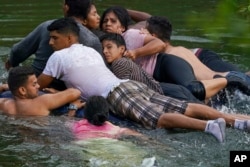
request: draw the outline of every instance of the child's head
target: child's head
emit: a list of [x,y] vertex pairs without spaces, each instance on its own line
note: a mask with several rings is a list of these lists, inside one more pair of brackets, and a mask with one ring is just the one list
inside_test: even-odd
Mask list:
[[170,41],[171,36],[172,32],[172,25],[169,20],[165,17],[161,16],[153,16],[147,19],[146,28],[149,32],[151,34],[155,36],[165,42]]
[[100,37],[100,40],[102,44],[103,50],[103,54],[105,59],[107,63],[111,63],[116,60],[122,57],[123,56],[126,49],[126,45],[124,40],[122,36],[119,34],[112,33],[108,33]]
[[106,121],[108,120],[109,114],[109,105],[105,98],[101,96],[91,96],[87,101],[85,107],[84,117],[91,123],[95,125],[100,126]]

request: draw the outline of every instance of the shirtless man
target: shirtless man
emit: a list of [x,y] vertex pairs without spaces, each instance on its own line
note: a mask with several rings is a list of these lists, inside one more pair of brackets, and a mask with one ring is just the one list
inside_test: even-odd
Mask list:
[[172,26],[170,22],[164,17],[158,16],[153,16],[148,19],[147,18],[146,27],[147,31],[152,35],[159,38],[160,39],[165,42],[166,46],[165,53],[166,53],[177,56],[183,59],[189,63],[192,67],[196,78],[198,79],[196,80],[205,80],[212,79],[218,77],[225,77],[229,82],[230,80],[229,85],[236,86],[240,88],[243,92],[249,95],[250,94],[249,90],[250,86],[250,77],[247,75],[241,72],[235,71],[221,72],[217,72],[212,70],[206,66],[188,49],[182,46],[175,46],[171,45],[170,40],[171,35],[172,31]]
[[78,100],[80,96],[80,91],[76,89],[72,88],[67,89],[63,91],[55,93],[40,95],[38,94],[40,85],[37,83],[37,79],[33,70],[31,67],[25,67],[21,66],[17,67],[11,69],[9,73],[8,80],[8,86],[6,84],[0,86],[0,90],[8,90],[8,87],[13,95],[13,99],[11,98],[0,98],[0,109],[4,114],[11,115],[34,116],[45,116],[49,115],[51,110],[55,109],[68,103],[74,102],[75,106],[77,102],[77,107],[80,108],[84,105]]
[[[205,65],[209,68],[214,71],[220,72],[235,71],[241,72],[241,70],[235,65],[228,62],[222,60],[217,53],[216,53],[211,50],[200,48],[196,48],[194,49],[190,49],[199,60]],[[132,20],[136,22],[136,23],[130,26],[131,28],[142,29],[140,28],[145,28],[146,24],[146,20],[153,16],[146,12],[135,10],[127,9],[128,12]]]

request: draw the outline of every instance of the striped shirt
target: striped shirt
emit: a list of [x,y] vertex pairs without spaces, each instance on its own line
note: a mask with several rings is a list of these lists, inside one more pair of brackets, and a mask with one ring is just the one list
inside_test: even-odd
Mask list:
[[159,83],[148,74],[140,67],[131,60],[127,58],[124,57],[114,61],[111,66],[111,69],[112,71],[118,78],[123,79],[128,79],[133,80],[144,83],[145,84],[151,89],[161,94],[163,94],[162,88],[161,87]]

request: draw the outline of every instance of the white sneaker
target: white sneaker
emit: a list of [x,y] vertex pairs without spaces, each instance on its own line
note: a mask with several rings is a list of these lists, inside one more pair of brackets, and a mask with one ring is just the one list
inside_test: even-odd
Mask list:
[[210,120],[207,122],[207,126],[206,127],[205,132],[208,133],[212,134],[219,142],[224,142],[225,138],[225,133],[226,123],[224,119],[223,118],[219,118],[215,120]]

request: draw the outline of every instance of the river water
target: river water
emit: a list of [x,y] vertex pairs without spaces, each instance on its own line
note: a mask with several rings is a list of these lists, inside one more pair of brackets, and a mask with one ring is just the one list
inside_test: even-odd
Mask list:
[[[6,167],[13,166],[27,167],[40,166],[76,167],[83,166],[157,166],[169,166],[173,167],[186,166],[219,167],[229,166],[229,159],[230,151],[237,150],[250,150],[250,135],[247,133],[228,128],[226,131],[226,143],[220,144],[211,136],[202,132],[182,130],[181,129],[169,130],[160,129],[154,130],[147,130],[137,126],[131,127],[144,134],[149,139],[140,139],[132,137],[126,137],[119,140],[104,140],[100,139],[87,141],[76,141],[68,125],[75,119],[64,117],[33,117],[27,118],[13,117],[9,117],[0,114],[0,166]],[[221,42],[208,38],[208,34],[203,33],[202,28],[190,28],[188,25],[192,24],[198,26],[215,13],[218,2],[213,0],[204,1],[196,0],[189,1],[185,0],[142,0],[133,1],[97,0],[95,2],[100,14],[107,7],[113,5],[121,5],[127,8],[146,11],[154,15],[163,15],[168,17],[172,22],[174,26],[173,41],[174,45],[183,45],[187,47],[205,47],[213,50],[220,54],[224,60],[232,62],[236,64],[243,70],[249,70],[248,66],[250,59],[247,53],[244,49],[236,47],[226,41]],[[0,0],[0,81],[4,83],[8,73],[4,70],[4,64],[11,46],[20,40],[36,26],[43,21],[56,18],[62,17],[62,0],[45,0],[41,1],[33,0]],[[237,91],[228,96],[228,104],[218,109],[222,112],[228,112],[249,113],[249,97],[242,94]],[[206,17],[199,17],[187,23],[188,18],[191,14],[198,15],[203,13],[207,13]],[[236,38],[233,34],[230,35],[226,34],[227,39]],[[32,58],[22,64],[29,64]],[[211,24],[211,28],[219,28]],[[236,44],[241,46],[241,42]]]

